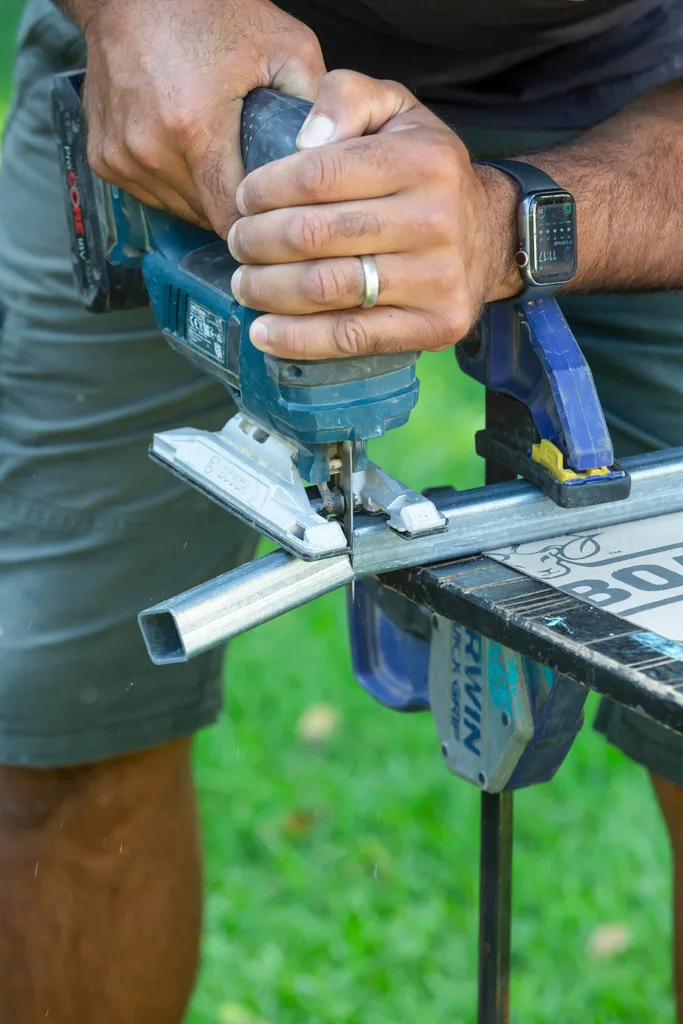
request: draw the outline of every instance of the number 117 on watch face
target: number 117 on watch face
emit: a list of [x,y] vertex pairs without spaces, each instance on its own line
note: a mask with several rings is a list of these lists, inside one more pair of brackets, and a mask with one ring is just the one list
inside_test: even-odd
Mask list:
[[576,274],[577,265],[576,221],[575,204],[572,194],[556,192],[546,194],[538,193],[531,200],[529,211],[529,274],[538,285],[567,283]]

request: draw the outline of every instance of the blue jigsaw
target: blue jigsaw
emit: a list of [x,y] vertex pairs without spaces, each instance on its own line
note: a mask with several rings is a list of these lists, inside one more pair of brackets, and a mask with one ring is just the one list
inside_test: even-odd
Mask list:
[[[57,76],[52,91],[53,118],[59,142],[76,280],[87,308],[97,312],[149,304],[168,343],[203,371],[220,381],[238,411],[219,432],[211,433],[189,427],[156,433],[149,451],[152,457],[227,509],[298,556],[309,560],[353,551],[353,516],[357,510],[385,516],[387,527],[409,539],[444,530],[448,523],[432,501],[390,476],[368,459],[364,443],[406,423],[419,395],[415,353],[317,361],[283,360],[259,352],[249,341],[249,327],[258,312],[240,305],[229,290],[236,265],[222,238],[145,206],[121,190],[103,183],[89,170],[81,98],[83,73]],[[616,500],[628,494],[628,476],[614,464],[609,435],[587,366],[553,299],[522,304],[500,303],[488,308],[477,333],[455,348],[461,367],[505,401],[505,416],[476,439],[480,453],[532,481],[561,506]],[[247,172],[296,151],[296,137],[311,104],[259,88],[245,99],[242,123],[242,152]]]

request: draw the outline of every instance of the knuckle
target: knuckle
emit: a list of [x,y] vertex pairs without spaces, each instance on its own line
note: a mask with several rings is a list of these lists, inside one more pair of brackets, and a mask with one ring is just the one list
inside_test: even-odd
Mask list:
[[135,163],[155,172],[161,171],[163,165],[163,155],[155,139],[148,133],[142,132],[136,128],[131,128],[124,136],[124,144],[129,155]]
[[88,163],[92,171],[100,178],[106,180],[109,175],[109,168],[105,159],[103,147],[99,146],[95,146],[91,140],[88,145]]
[[[109,141],[105,139],[100,149],[98,161],[104,167],[106,172],[103,176],[109,180],[115,179],[119,180],[132,178],[134,171],[134,165],[125,148],[116,142]],[[92,168],[97,171],[97,167],[91,163]]]
[[242,272],[239,283],[239,291],[241,301],[252,308],[258,308],[262,290],[260,286],[260,275],[252,269],[242,266]]
[[300,21],[297,25],[297,48],[300,54],[302,50],[305,56],[312,54],[316,56],[320,55],[320,43],[314,30]]
[[329,261],[324,261],[310,267],[304,272],[305,276],[302,290],[305,298],[318,305],[327,306],[333,306],[341,301],[351,293],[354,284],[350,279],[351,275],[339,266]]
[[189,142],[195,138],[201,120],[199,112],[190,104],[181,102],[169,107],[164,111],[164,127],[175,139],[181,142]]
[[364,238],[368,236],[376,237],[381,235],[385,226],[381,216],[377,213],[360,210],[346,212],[338,215],[335,219],[333,231],[334,236],[352,239]]
[[258,169],[249,173],[243,182],[243,198],[247,211],[251,213],[268,208],[267,197],[267,191],[264,187],[263,181],[264,177]]
[[286,243],[296,254],[306,255],[322,253],[329,245],[332,237],[329,223],[326,217],[317,211],[311,210],[303,213],[293,219],[287,233]]
[[314,201],[326,193],[334,192],[339,186],[342,178],[342,171],[339,160],[331,153],[323,148],[309,151],[301,163],[298,185],[304,197]]
[[433,350],[440,351],[449,348],[467,335],[470,331],[473,323],[474,317],[462,307],[458,307],[452,312],[444,314],[433,314],[429,322]]
[[337,318],[333,328],[333,340],[337,349],[344,355],[355,355],[370,354],[375,351],[375,344],[370,329],[368,317],[357,316],[342,316]]
[[325,85],[331,88],[335,94],[343,96],[355,95],[359,87],[364,82],[364,76],[356,72],[345,69],[334,69],[325,76]]
[[432,166],[437,176],[444,178],[450,183],[462,172],[464,161],[468,159],[467,152],[463,144],[453,133],[449,134],[438,132],[433,132],[432,137],[433,152],[431,156]]
[[426,241],[438,248],[446,247],[453,248],[457,238],[457,220],[455,202],[443,202],[440,198],[436,201],[425,202],[413,221],[413,228],[416,234]]
[[425,278],[426,284],[430,293],[449,307],[457,305],[459,295],[457,286],[458,276],[463,273],[462,261],[458,259],[447,259],[437,259],[429,268]]
[[380,85],[398,95],[408,99],[414,100],[414,95],[404,84],[392,79],[384,79],[380,81]]

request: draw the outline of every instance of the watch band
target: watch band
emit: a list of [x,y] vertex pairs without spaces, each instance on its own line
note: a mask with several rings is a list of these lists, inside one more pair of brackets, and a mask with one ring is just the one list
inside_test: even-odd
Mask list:
[[521,185],[523,197],[537,191],[545,191],[560,190],[560,186],[547,174],[539,168],[521,161],[513,160],[483,160],[478,163],[496,168],[505,172],[514,178]]
[[[552,177],[536,166],[521,161],[503,159],[499,160],[482,160],[477,162],[483,165],[493,167],[506,173],[518,182],[521,187],[521,202],[538,192],[565,192]],[[536,284],[524,273],[524,267],[520,264],[520,271],[524,285],[523,292],[514,298],[516,302],[522,302],[533,299],[552,296],[560,285]]]

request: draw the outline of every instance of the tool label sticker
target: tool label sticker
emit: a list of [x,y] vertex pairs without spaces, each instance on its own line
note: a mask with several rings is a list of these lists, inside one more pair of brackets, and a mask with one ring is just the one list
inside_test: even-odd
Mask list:
[[491,557],[572,596],[604,609],[671,641],[683,641],[683,513],[673,513],[654,518],[608,527],[603,530],[554,538],[540,542],[522,544],[487,553]]
[[226,321],[194,301],[190,300],[188,304],[187,323],[187,339],[189,343],[213,361],[222,366],[226,366]]

